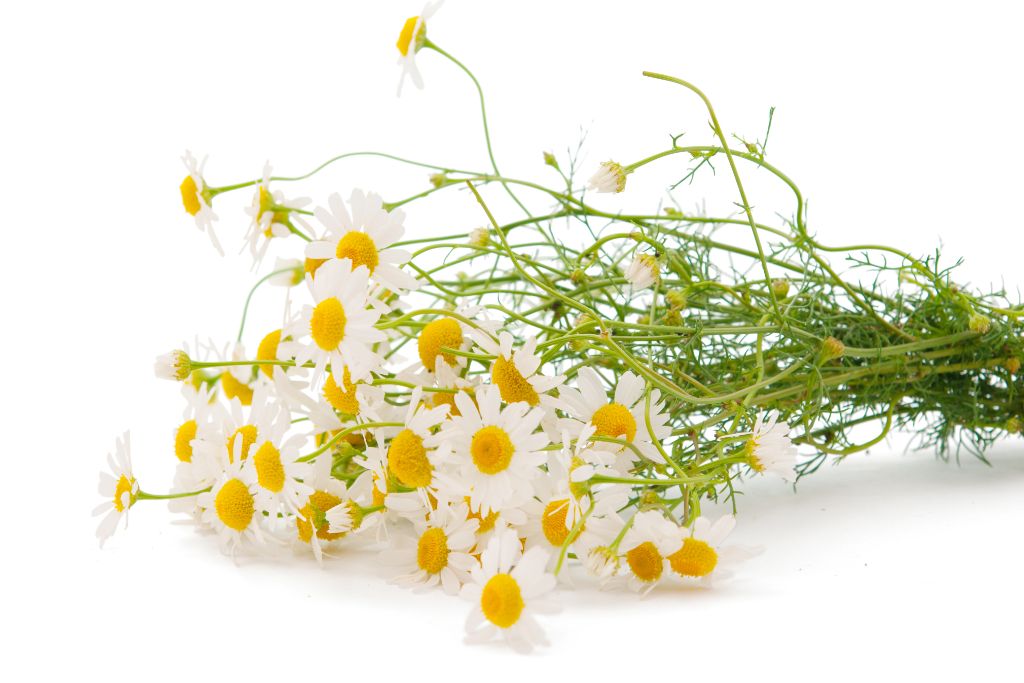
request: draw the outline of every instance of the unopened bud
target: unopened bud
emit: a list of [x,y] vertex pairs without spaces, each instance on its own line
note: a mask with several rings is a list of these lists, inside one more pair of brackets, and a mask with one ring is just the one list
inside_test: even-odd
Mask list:
[[174,350],[157,358],[154,364],[154,372],[158,378],[176,381],[185,381],[191,375],[192,369],[191,360],[187,353],[181,350]]
[[978,313],[972,313],[969,319],[968,324],[970,331],[980,334],[985,334],[991,329],[991,322],[988,317]]
[[448,183],[448,178],[446,174],[442,173],[437,173],[429,175],[429,180],[432,186],[436,188],[439,188]]
[[827,362],[834,359],[841,358],[845,353],[845,345],[839,340],[829,335],[822,343],[820,354],[821,362]]
[[1016,374],[1021,368],[1021,360],[1016,357],[1010,357],[1004,364],[1005,368],[1012,374]]
[[555,157],[553,153],[545,151],[543,154],[544,163],[556,169],[559,169],[559,166]]
[[677,289],[672,289],[665,293],[665,299],[668,306],[673,309],[678,310],[687,307],[687,297],[683,290]]
[[476,247],[485,247],[490,243],[489,229],[482,227],[481,228],[477,228],[471,231],[469,238],[469,245]]
[[1004,426],[1005,431],[1012,434],[1016,434],[1024,432],[1024,425],[1019,417],[1014,416],[1008,419]]
[[779,278],[772,281],[771,285],[773,293],[777,299],[784,299],[788,296],[790,285],[788,280]]

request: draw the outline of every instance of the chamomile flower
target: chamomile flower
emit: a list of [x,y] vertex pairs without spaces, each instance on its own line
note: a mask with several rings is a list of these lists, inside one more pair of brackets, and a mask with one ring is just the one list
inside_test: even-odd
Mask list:
[[186,175],[180,186],[182,202],[186,212],[194,218],[197,228],[202,232],[207,233],[215,249],[223,256],[223,250],[216,236],[212,223],[218,219],[211,206],[212,194],[203,177],[203,171],[206,161],[206,157],[199,163],[190,151],[186,151],[182,159],[187,171]]
[[472,509],[486,514],[493,509],[501,509],[525,503],[533,496],[532,482],[540,473],[538,468],[546,460],[542,450],[548,443],[548,436],[537,430],[544,413],[542,408],[531,408],[521,401],[502,408],[498,386],[484,385],[476,393],[476,403],[465,393],[456,394],[455,401],[460,414],[446,422],[440,433],[432,437],[432,441],[451,451],[450,461],[456,468],[455,476],[470,497]]
[[513,532],[508,531],[491,539],[481,558],[481,565],[470,572],[471,581],[462,587],[459,595],[474,604],[466,621],[467,642],[474,643],[486,642],[498,635],[519,653],[529,653],[535,645],[548,645],[546,638],[533,614],[548,614],[558,611],[558,605],[548,597],[556,585],[555,577],[545,570],[549,556],[542,548],[534,547],[523,553],[518,536]]
[[408,18],[403,25],[396,46],[400,53],[399,64],[403,67],[398,87],[398,95],[401,95],[402,87],[407,75],[418,89],[423,89],[422,77],[416,64],[416,54],[424,45],[426,41],[426,22],[436,13],[444,0],[436,0],[425,5],[420,15]]
[[475,534],[479,524],[478,520],[469,516],[468,506],[463,502],[453,505],[440,505],[430,512],[425,522],[415,526],[412,535],[397,534],[392,537],[392,548],[381,556],[385,564],[393,565],[399,573],[392,579],[392,583],[421,590],[440,585],[448,595],[457,595],[461,586],[469,580],[469,571],[478,566],[478,561],[470,553],[476,542]]
[[189,355],[183,350],[175,350],[158,356],[154,363],[154,373],[158,378],[174,381],[185,381],[191,375],[192,369],[192,364]]
[[[221,428],[226,418],[223,406],[215,401],[214,389],[205,382],[195,385],[183,383],[182,394],[187,403],[181,422],[173,431],[172,439],[174,456],[177,460],[172,493],[185,493],[197,491],[210,487],[222,471],[222,459],[209,457],[197,444],[223,442]],[[196,497],[171,498],[167,503],[171,512],[196,512]]]
[[681,548],[684,531],[657,511],[650,510],[637,513],[620,546],[623,553],[624,569],[628,569],[628,584],[630,588],[645,595],[672,571],[668,557]]
[[636,255],[627,268],[625,275],[631,286],[632,291],[635,292],[652,287],[661,280],[659,263],[656,257],[650,254],[642,253]]
[[312,342],[295,347],[295,361],[298,366],[311,361],[315,367],[312,384],[318,387],[329,363],[335,376],[347,369],[352,380],[362,380],[379,367],[381,359],[371,348],[373,344],[384,340],[385,335],[374,327],[381,312],[367,306],[368,271],[364,266],[353,270],[348,259],[331,261],[319,267],[315,277],[307,276],[315,305],[304,307],[294,328],[296,338],[309,335]]
[[[647,424],[645,391],[646,387],[643,379],[631,372],[622,373],[616,384],[613,400],[609,401],[606,391],[599,375],[591,367],[582,367],[577,376],[577,389],[566,387],[560,389],[559,396],[570,408],[570,413],[580,422],[593,425],[595,429],[594,436],[623,440],[630,443],[647,459],[658,462],[663,459],[651,439],[663,440],[671,434],[667,416],[659,403],[660,393],[656,388],[650,392],[650,430]],[[597,440],[593,448],[624,454],[627,458],[632,459],[633,451],[625,446]]]
[[127,513],[131,506],[136,502],[139,490],[139,485],[132,472],[130,447],[130,434],[126,431],[121,438],[117,439],[114,453],[108,455],[108,465],[111,473],[100,472],[98,492],[106,500],[93,510],[93,517],[106,513],[95,532],[101,547],[114,532],[119,521],[124,518],[127,527]]
[[785,480],[793,479],[797,453],[797,449],[788,436],[790,429],[787,423],[779,421],[779,412],[773,411],[758,414],[754,427],[744,447],[743,452],[751,469],[760,474],[767,473],[776,475]]
[[271,239],[275,237],[287,237],[295,229],[294,222],[308,229],[300,214],[296,213],[295,209],[301,209],[310,203],[310,198],[297,198],[288,200],[281,191],[271,191],[269,186],[273,168],[268,161],[264,166],[261,180],[253,197],[251,206],[244,209],[251,219],[249,228],[246,234],[243,250],[247,244],[255,266],[260,263],[265,255]]
[[304,280],[305,270],[304,261],[297,259],[285,259],[278,257],[275,261],[269,281],[270,285],[281,287],[293,287],[301,284]]
[[340,195],[334,192],[328,199],[329,210],[318,206],[314,214],[327,230],[323,239],[311,242],[306,247],[307,262],[313,261],[314,278],[317,269],[316,263],[334,259],[349,259],[352,270],[364,265],[368,269],[371,279],[398,295],[417,288],[416,279],[400,267],[411,259],[410,252],[390,246],[401,238],[405,231],[403,226],[404,212],[398,210],[387,212],[378,194],[354,190],[349,201],[353,210],[350,216]]
[[310,465],[299,462],[300,450],[306,440],[306,436],[299,434],[284,438],[290,423],[290,413],[281,410],[274,421],[257,425],[257,436],[251,447],[250,454],[255,474],[257,510],[266,514],[272,523],[278,519],[278,515],[286,513],[295,514],[304,500],[313,492],[309,485],[302,482],[310,477]]
[[731,515],[724,515],[714,522],[704,517],[699,517],[693,524],[692,528],[685,532],[680,547],[667,557],[672,571],[687,580],[695,580],[703,586],[710,586],[713,578],[727,578],[731,573],[731,566],[758,553],[759,549],[746,548],[738,546],[722,546],[723,542],[735,527],[735,518]]
[[491,382],[500,389],[501,399],[507,403],[524,402],[531,406],[543,405],[549,409],[564,408],[563,404],[556,398],[547,394],[565,381],[564,376],[549,377],[539,373],[542,361],[536,352],[537,338],[530,336],[519,349],[513,349],[513,337],[507,330],[500,333],[497,341],[483,330],[474,330],[472,335],[477,344],[487,353],[496,357],[491,366]]
[[[387,450],[387,463],[388,473],[403,487],[410,489],[418,489],[425,501],[428,490],[436,490],[435,472],[436,464],[431,460],[436,460],[434,447],[436,440],[431,438],[434,428],[444,421],[448,411],[448,406],[428,408],[421,403],[422,391],[417,387],[412,393],[404,419],[405,427],[390,438]],[[379,435],[386,433],[378,430]]]
[[626,171],[621,165],[613,161],[607,161],[601,163],[598,169],[591,177],[588,181],[588,189],[601,193],[620,193],[625,189],[626,181]]
[[199,495],[197,503],[202,510],[201,523],[217,532],[222,550],[232,555],[242,546],[265,543],[259,522],[261,517],[256,508],[254,471],[250,463],[239,460],[227,466],[210,491]]
[[[429,373],[435,373],[442,367],[456,369],[466,366],[466,358],[442,349],[465,350],[471,345],[466,324],[453,317],[444,316],[432,320],[421,328],[417,337],[417,351],[423,368]],[[415,379],[411,375],[409,380]],[[411,374],[407,370],[406,375]]]
[[[358,512],[358,504],[350,499],[347,488],[343,482],[333,477],[331,473],[332,459],[328,453],[317,458],[310,469],[311,475],[307,483],[312,490],[295,517],[297,539],[302,543],[309,545],[318,563],[322,563],[323,546],[338,540],[347,534],[347,530],[332,531],[328,513],[337,521],[337,514],[330,512],[336,507],[343,506],[350,512]],[[347,527],[349,531],[354,526],[350,516]]]

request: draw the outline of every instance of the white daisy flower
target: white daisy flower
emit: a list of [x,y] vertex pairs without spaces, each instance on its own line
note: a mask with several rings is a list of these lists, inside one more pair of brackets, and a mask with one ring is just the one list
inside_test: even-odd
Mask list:
[[403,226],[404,212],[397,210],[389,212],[384,208],[382,199],[376,194],[354,190],[349,201],[353,210],[351,218],[340,195],[335,193],[328,198],[329,210],[321,207],[315,208],[315,215],[327,230],[323,239],[311,242],[305,248],[306,259],[313,261],[313,273],[318,269],[317,263],[333,259],[349,259],[352,270],[364,265],[369,271],[371,279],[397,294],[403,294],[416,288],[418,284],[415,278],[400,267],[411,259],[410,251],[389,246],[401,239],[405,231]]
[[158,356],[154,363],[154,374],[159,378],[174,381],[184,381],[189,378],[192,371],[191,359],[185,351],[181,350],[172,350],[174,351]]
[[713,578],[723,579],[732,574],[731,567],[741,561],[759,553],[760,549],[745,548],[738,546],[722,547],[722,543],[735,527],[735,518],[731,515],[724,515],[713,523],[705,517],[698,517],[690,530],[685,530],[681,545],[667,558],[672,571],[687,580],[695,580],[705,586],[710,586]]
[[513,350],[513,336],[505,330],[500,333],[497,341],[483,330],[473,330],[472,335],[481,350],[496,357],[491,366],[491,382],[499,388],[502,400],[507,403],[524,402],[531,406],[543,405],[548,409],[565,408],[562,402],[547,394],[565,381],[565,376],[549,377],[539,373],[542,362],[541,358],[536,352],[537,339],[533,336],[528,337],[521,348]]
[[101,547],[115,531],[118,523],[123,516],[127,528],[127,511],[136,502],[139,489],[139,485],[132,472],[130,446],[130,435],[127,431],[116,442],[114,453],[107,456],[110,473],[100,472],[98,492],[106,500],[93,510],[93,517],[106,513],[95,532]]
[[524,503],[533,496],[532,480],[540,473],[538,467],[546,461],[542,450],[548,443],[548,437],[537,429],[544,414],[541,407],[530,409],[526,403],[520,402],[509,405],[502,410],[499,389],[492,385],[484,385],[476,393],[476,403],[465,393],[456,394],[455,401],[460,414],[447,421],[440,432],[430,439],[446,452],[451,451],[451,457],[442,456],[442,461],[454,463],[461,486],[470,496],[472,509],[486,514],[493,509],[502,509]]
[[241,546],[264,543],[264,537],[259,523],[261,516],[256,510],[254,472],[250,462],[239,460],[227,466],[210,491],[199,495],[197,503],[202,510],[201,522],[217,533],[223,550],[233,556]]
[[262,178],[253,197],[251,206],[244,209],[251,219],[242,249],[247,245],[255,266],[260,263],[265,255],[271,239],[275,237],[281,238],[289,236],[294,228],[293,221],[308,230],[309,228],[300,214],[295,211],[301,209],[310,203],[310,199],[305,197],[287,200],[281,191],[271,191],[269,187],[272,169],[269,161],[264,164]]
[[364,266],[352,270],[349,260],[334,260],[320,266],[315,277],[306,276],[316,305],[304,307],[294,328],[294,335],[297,339],[307,335],[311,336],[311,343],[295,346],[295,361],[298,366],[311,361],[315,367],[311,386],[319,386],[328,364],[335,376],[348,369],[352,380],[362,380],[381,365],[382,358],[370,348],[375,344],[384,340],[385,335],[374,327],[381,313],[367,306],[368,271]]
[[418,89],[423,89],[422,77],[416,64],[415,55],[424,46],[426,39],[426,22],[437,12],[444,0],[436,0],[426,4],[419,15],[407,19],[402,28],[396,45],[400,53],[399,64],[403,67],[398,87],[398,95],[401,95],[402,87],[407,76],[411,79]]
[[757,416],[753,430],[744,447],[743,452],[751,469],[760,474],[767,473],[776,475],[787,481],[794,477],[797,454],[797,449],[788,435],[790,430],[788,424],[779,421],[779,412],[774,410],[767,413],[761,413]]
[[[421,403],[422,390],[416,387],[413,391],[403,420],[405,427],[389,438],[386,455],[388,472],[402,487],[418,490],[426,503],[428,491],[436,496],[437,486],[435,474],[437,460],[434,447],[436,442],[432,437],[432,430],[444,421],[449,409],[446,405],[429,409]],[[381,443],[390,430],[376,430],[378,441]]]
[[481,558],[481,565],[471,570],[471,582],[463,585],[460,596],[474,604],[466,621],[467,642],[474,643],[487,642],[499,634],[516,652],[529,653],[534,646],[548,644],[543,632],[533,614],[548,614],[558,611],[558,605],[548,597],[556,584],[555,576],[544,570],[549,558],[543,549],[535,547],[523,553],[518,536],[513,532],[506,532],[491,539]]
[[269,283],[274,286],[283,287],[293,287],[300,284],[304,281],[305,269],[304,261],[297,259],[285,259],[278,257],[275,261],[272,271],[273,275],[269,278]]
[[625,189],[626,181],[626,173],[622,166],[616,162],[612,161],[607,161],[601,163],[598,169],[591,177],[588,182],[588,189],[601,193],[620,193]]
[[[197,449],[197,444],[218,442],[223,443],[224,437],[221,428],[226,418],[223,406],[215,401],[214,389],[209,384],[199,383],[195,386],[187,383],[182,385],[182,394],[187,403],[182,422],[173,431],[174,454],[177,460],[172,493],[185,493],[197,491],[210,487],[222,471],[221,459],[206,458],[201,446]],[[172,512],[196,513],[196,497],[183,497],[169,499],[168,506]]]
[[[266,419],[256,423],[257,432],[255,441],[251,445],[250,455],[255,473],[257,510],[267,514],[272,527],[281,514],[296,514],[301,504],[313,493],[313,489],[302,481],[310,478],[310,465],[298,461],[300,451],[307,438],[300,434],[285,438],[290,425],[291,414],[281,409],[273,420]],[[242,447],[236,443],[236,451]]]
[[628,583],[630,588],[642,594],[646,594],[671,572],[668,557],[681,547],[684,531],[657,511],[650,510],[637,513],[620,546],[623,552],[624,568],[629,570]]
[[626,270],[625,275],[631,286],[631,290],[635,292],[652,287],[661,280],[659,263],[656,257],[650,254],[642,253],[636,255]]
[[413,536],[396,534],[393,538],[392,548],[381,555],[382,563],[395,566],[399,573],[392,579],[392,583],[421,590],[440,585],[448,595],[457,595],[461,586],[469,580],[469,571],[480,564],[470,553],[476,542],[475,534],[479,521],[468,516],[469,510],[465,502],[454,505],[440,505],[429,513],[426,522],[415,526]]
[[[646,387],[643,379],[631,372],[624,372],[617,381],[613,401],[609,400],[600,376],[591,367],[582,367],[577,374],[577,389],[564,387],[559,390],[559,397],[569,406],[571,415],[584,424],[591,424],[596,428],[594,448],[619,453],[633,461],[633,450],[618,444],[603,442],[599,438],[613,438],[629,442],[647,459],[658,462],[663,460],[652,439],[664,440],[671,434],[667,415],[659,404],[660,392],[655,388],[651,393],[650,430],[647,425],[645,391]],[[617,464],[616,469],[624,469]]]
[[333,477],[331,473],[332,461],[330,454],[326,453],[317,458],[313,463],[308,484],[313,491],[307,498],[295,517],[297,538],[301,542],[310,546],[318,563],[322,563],[324,545],[338,540],[346,535],[347,531],[332,531],[328,515],[338,520],[337,513],[330,513],[335,507],[344,506],[350,514],[347,526],[348,530],[358,526],[358,520],[354,520],[351,515],[361,519],[361,508],[349,497],[347,488],[343,482]]
[[206,156],[201,162],[197,162],[191,151],[186,151],[182,159],[187,171],[187,175],[180,185],[180,190],[184,209],[194,218],[197,228],[202,232],[206,232],[216,250],[223,256],[224,252],[216,236],[212,223],[218,219],[211,206],[212,194],[203,177],[203,171],[206,161]]

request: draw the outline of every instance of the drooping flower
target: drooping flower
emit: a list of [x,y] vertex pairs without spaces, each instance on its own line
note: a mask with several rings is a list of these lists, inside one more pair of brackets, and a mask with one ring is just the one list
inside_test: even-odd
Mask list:
[[660,281],[660,267],[656,257],[650,254],[643,253],[636,255],[628,267],[625,273],[625,277],[629,282],[633,292],[649,288]]
[[127,527],[127,512],[136,501],[139,489],[139,485],[132,472],[130,446],[130,434],[126,432],[116,442],[115,451],[107,456],[110,472],[100,472],[98,492],[106,500],[93,510],[93,516],[105,514],[95,532],[101,547],[115,531],[119,521],[124,518]]
[[202,232],[207,233],[215,249],[223,256],[224,252],[214,231],[213,224],[218,218],[211,208],[212,194],[203,177],[203,171],[206,161],[206,157],[199,163],[190,151],[186,151],[182,159],[187,171],[186,175],[180,186],[182,202],[186,212],[194,218],[197,228]]
[[406,19],[400,32],[396,45],[400,55],[398,62],[402,69],[397,93],[400,97],[405,78],[409,77],[417,88],[422,89],[423,85],[422,77],[416,64],[416,55],[426,42],[426,22],[437,12],[444,0],[436,0],[426,4],[420,14]]
[[754,427],[744,447],[743,452],[751,469],[760,474],[769,473],[780,477],[785,480],[793,479],[797,455],[797,449],[788,435],[790,430],[788,424],[779,421],[779,412],[774,410],[767,413],[761,413],[757,416]]
[[591,177],[588,182],[588,189],[594,190],[600,193],[620,193],[625,189],[626,181],[626,173],[622,166],[616,162],[612,161],[607,161],[601,163],[598,169]]

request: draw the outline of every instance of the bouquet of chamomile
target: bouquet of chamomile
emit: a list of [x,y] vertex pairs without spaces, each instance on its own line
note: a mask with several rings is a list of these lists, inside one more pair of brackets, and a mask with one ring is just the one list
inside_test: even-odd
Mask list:
[[[1024,308],[1000,292],[981,293],[958,286],[936,252],[924,257],[884,245],[826,246],[809,229],[798,184],[766,159],[766,139],[751,141],[725,134],[711,103],[696,86],[673,76],[644,73],[674,89],[666,95],[700,98],[707,111],[706,140],[683,146],[676,135],[668,148],[631,162],[606,161],[577,183],[574,158],[538,155],[553,181],[547,185],[502,175],[492,153],[482,90],[474,75],[426,34],[436,2],[402,25],[397,43],[403,79],[423,87],[416,60],[427,51],[451,61],[479,92],[488,165],[471,171],[374,152],[343,153],[302,177],[276,177],[268,164],[258,178],[214,186],[190,152],[180,190],[184,209],[220,251],[221,194],[252,193],[243,245],[259,265],[271,247],[280,256],[257,283],[287,287],[289,294],[280,329],[241,332],[234,346],[200,342],[158,357],[156,375],[179,383],[185,406],[165,453],[177,461],[176,478],[165,494],[143,490],[132,472],[128,434],[119,440],[100,483],[101,543],[139,501],[165,500],[233,555],[297,549],[321,561],[346,544],[374,554],[394,583],[416,590],[438,590],[468,601],[467,640],[502,638],[520,652],[546,642],[537,617],[557,610],[557,586],[572,581],[645,593],[665,584],[712,585],[756,551],[729,542],[734,515],[704,516],[702,507],[735,512],[737,492],[750,477],[777,477],[792,483],[823,465],[875,445],[900,428],[943,457],[966,450],[978,455],[1004,435],[1020,434],[1024,402]],[[676,164],[684,181],[714,168],[733,185],[735,212],[715,216],[663,206],[641,213],[599,210],[588,201],[594,193],[627,193],[630,177],[652,164]],[[341,160],[373,157],[425,169],[422,191],[390,202],[374,192],[348,188],[315,204],[292,191],[303,180]],[[403,206],[460,191],[481,226],[462,234],[427,236],[404,220]],[[793,197],[789,216],[756,216],[742,176],[755,170],[778,181]]]

